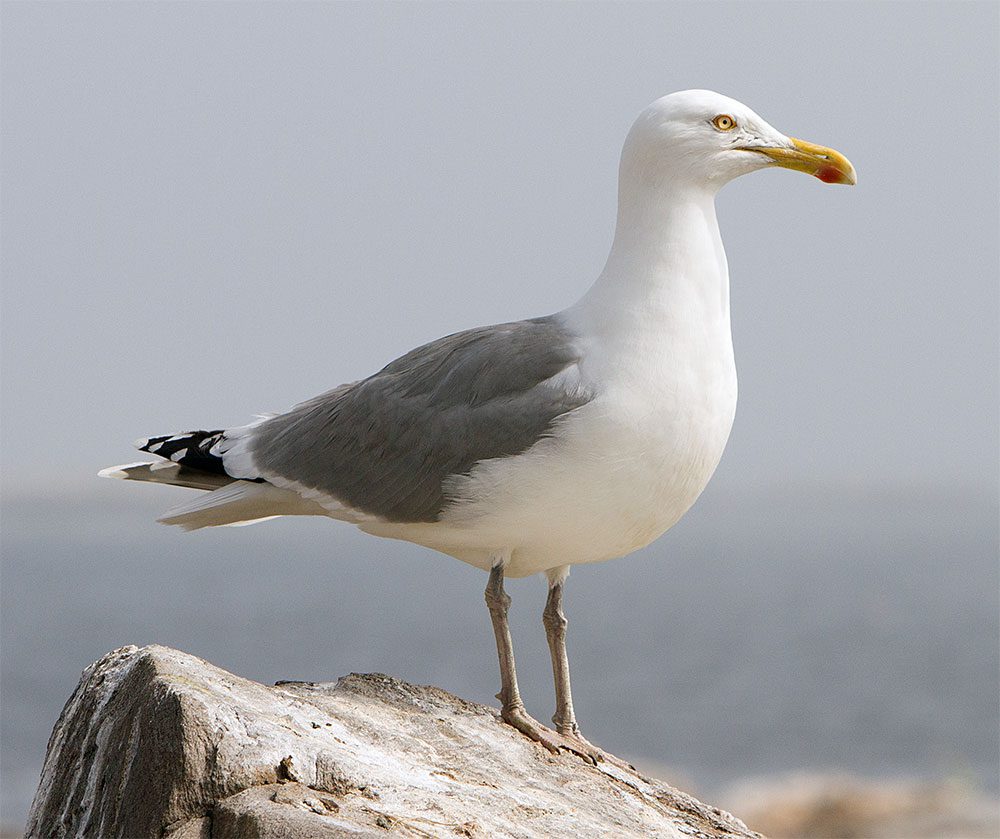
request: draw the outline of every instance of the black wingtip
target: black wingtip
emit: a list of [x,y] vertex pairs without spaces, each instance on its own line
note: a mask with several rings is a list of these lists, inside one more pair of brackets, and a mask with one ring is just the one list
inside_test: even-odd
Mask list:
[[148,452],[191,468],[203,471],[226,475],[221,457],[212,453],[211,449],[223,437],[224,429],[209,431],[201,430],[172,435],[152,437],[136,441],[136,447],[141,451]]

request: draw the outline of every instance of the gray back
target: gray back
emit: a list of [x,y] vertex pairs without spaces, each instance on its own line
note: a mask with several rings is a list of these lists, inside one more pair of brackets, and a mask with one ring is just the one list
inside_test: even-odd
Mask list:
[[[553,316],[468,330],[448,336],[413,350],[366,379],[334,389],[260,425],[250,445],[258,468],[326,493],[352,508],[396,522],[427,522],[436,520],[447,502],[443,485],[448,476],[466,474],[477,461],[520,454],[548,433],[555,419],[592,399],[569,369],[579,360],[572,337]],[[559,383],[546,381],[567,369]]]

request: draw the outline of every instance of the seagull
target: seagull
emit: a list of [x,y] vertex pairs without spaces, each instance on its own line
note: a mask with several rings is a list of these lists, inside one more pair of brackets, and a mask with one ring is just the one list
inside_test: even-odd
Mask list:
[[[728,266],[713,203],[719,188],[738,176],[773,166],[805,172],[826,183],[856,184],[855,168],[837,151],[783,135],[744,104],[709,90],[688,90],[661,97],[639,115],[627,135],[620,161],[617,222],[610,254],[600,275],[578,302],[553,315],[460,331],[410,351],[367,378],[335,388],[288,410],[235,428],[194,431],[139,440],[136,447],[160,460],[110,467],[99,475],[205,490],[195,500],[167,511],[158,521],[187,529],[251,523],[279,516],[318,515],[346,521],[373,535],[419,543],[489,572],[485,595],[499,653],[501,719],[554,753],[564,749],[594,763],[607,757],[580,733],[571,696],[563,591],[571,566],[623,557],[652,542],[677,522],[703,491],[721,458],[734,418],[738,388],[730,325]],[[504,578],[544,573],[549,591],[542,617],[552,660],[556,705],[552,729],[529,716],[518,689]]]

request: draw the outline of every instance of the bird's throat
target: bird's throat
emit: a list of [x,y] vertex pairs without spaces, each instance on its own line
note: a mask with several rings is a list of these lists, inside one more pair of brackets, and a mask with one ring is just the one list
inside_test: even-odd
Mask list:
[[599,278],[574,308],[593,326],[603,322],[605,328],[620,331],[645,327],[676,332],[729,330],[729,292],[728,267],[715,212],[714,193],[692,188],[673,188],[668,184],[660,184],[657,189],[621,189],[615,237],[607,262]]

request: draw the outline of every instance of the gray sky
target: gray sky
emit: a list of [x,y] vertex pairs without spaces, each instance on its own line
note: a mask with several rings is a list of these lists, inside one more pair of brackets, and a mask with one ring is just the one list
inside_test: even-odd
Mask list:
[[138,436],[236,424],[368,373],[415,345],[464,327],[548,313],[575,301],[599,272],[611,239],[619,147],[634,116],[654,97],[686,87],[710,87],[745,102],[786,133],[838,148],[858,167],[860,186],[836,189],[788,171],[759,173],[727,186],[718,203],[730,262],[741,400],[733,438],[715,481],[737,489],[810,483],[943,486],[995,493],[997,456],[998,7],[994,4],[330,5],[7,3],[3,6],[3,471],[7,493],[31,492],[57,484],[85,492],[99,467],[135,459],[129,443]]

